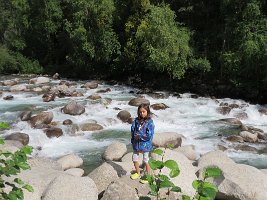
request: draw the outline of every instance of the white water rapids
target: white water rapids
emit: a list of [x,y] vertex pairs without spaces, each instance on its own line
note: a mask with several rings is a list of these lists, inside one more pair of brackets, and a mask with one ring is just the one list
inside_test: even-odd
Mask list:
[[[115,140],[130,144],[130,124],[121,122],[117,117],[119,111],[114,109],[116,107],[130,112],[134,118],[138,108],[128,105],[129,100],[136,97],[136,93],[138,89],[120,85],[115,85],[99,84],[98,88],[94,89],[85,89],[80,86],[87,81],[77,81],[76,90],[83,93],[84,97],[73,97],[57,98],[51,102],[43,102],[42,95],[35,92],[24,92],[12,93],[7,91],[9,87],[5,86],[0,86],[0,88],[3,92],[0,102],[0,121],[11,123],[11,129],[3,131],[4,136],[17,132],[27,133],[30,138],[29,145],[35,148],[33,155],[53,158],[57,158],[68,153],[77,153],[83,157],[87,166],[92,169],[101,163],[101,154],[105,148]],[[220,135],[231,131],[228,125],[216,122],[216,120],[233,117],[235,113],[242,111],[247,113],[248,118],[240,121],[244,124],[259,128],[267,133],[267,115],[261,115],[257,109],[267,106],[249,104],[242,100],[226,99],[217,99],[222,102],[241,104],[246,104],[247,106],[232,109],[228,115],[222,115],[215,110],[220,106],[216,101],[209,98],[190,98],[190,93],[181,94],[181,98],[171,95],[164,99],[155,99],[146,94],[142,95],[152,103],[163,103],[170,107],[165,110],[151,110],[155,115],[153,119],[156,127],[155,132],[176,132],[186,137],[182,140],[182,145],[194,144],[198,156],[209,151],[218,149],[219,144],[229,148],[226,151],[227,155],[238,162],[244,163],[261,168],[267,168],[267,153],[259,153],[236,150],[230,147],[231,143],[223,139]],[[26,110],[32,110],[35,115],[41,111],[51,111],[54,115],[53,121],[57,123],[59,128],[62,128],[64,135],[58,138],[48,138],[42,129],[34,129],[26,122],[20,121],[17,115]],[[66,119],[71,119],[75,125],[94,120],[105,128],[101,131],[87,132],[80,136],[72,136],[68,135],[68,128],[61,123]],[[73,99],[86,105],[86,110],[84,114],[77,116],[66,115],[59,110],[72,99]],[[85,98],[101,89],[105,89],[110,88],[110,92],[100,94],[102,98],[112,98],[111,104],[107,105],[99,103],[92,103]],[[259,149],[266,149],[267,144],[248,144]],[[10,94],[14,96],[13,100],[3,100],[3,96],[6,96]],[[60,81],[52,81],[53,84],[58,84]]]

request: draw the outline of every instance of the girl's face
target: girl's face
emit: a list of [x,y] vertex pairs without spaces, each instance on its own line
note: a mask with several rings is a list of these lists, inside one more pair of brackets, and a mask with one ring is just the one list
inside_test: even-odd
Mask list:
[[146,118],[147,116],[147,110],[143,108],[140,108],[139,113],[139,114],[141,117],[142,118]]

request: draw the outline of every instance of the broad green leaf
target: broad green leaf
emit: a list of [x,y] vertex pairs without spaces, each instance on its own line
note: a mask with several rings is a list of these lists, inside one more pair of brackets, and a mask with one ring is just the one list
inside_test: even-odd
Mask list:
[[200,196],[206,197],[212,200],[215,198],[216,194],[216,190],[213,188],[201,188],[201,190],[199,192]]
[[23,162],[17,164],[20,168],[24,170],[29,169],[30,169],[30,167],[27,163]]
[[171,179],[168,177],[168,176],[161,174],[159,177],[160,180],[163,181]]
[[19,185],[23,185],[24,183],[21,179],[17,178],[15,178],[14,181],[15,182],[19,184]]
[[150,159],[149,162],[150,167],[154,170],[158,169],[162,169],[164,166],[163,162],[156,160]]
[[27,184],[22,187],[30,192],[34,192],[34,191],[33,187]]
[[211,199],[208,197],[199,196],[197,199],[200,200],[213,200],[215,199]]
[[163,150],[159,149],[154,149],[156,150],[152,150],[151,152],[157,154],[161,156],[163,155]]
[[179,168],[177,162],[173,160],[168,160],[164,162],[164,166],[165,166],[170,169],[173,170],[175,169],[179,170]]
[[33,148],[29,146],[25,146],[20,150],[22,151],[26,154],[31,154],[32,152],[32,150]]
[[17,200],[17,196],[15,191],[10,191],[12,192],[9,192],[8,196],[8,200]]
[[149,175],[145,175],[144,177],[147,181],[148,179],[149,184],[152,184],[154,182],[155,178],[153,176]]
[[176,186],[171,182],[172,181],[167,180],[160,182],[160,188],[168,188]]
[[203,173],[204,180],[205,179],[211,177],[219,177],[223,174],[222,173],[221,169],[220,169],[216,167],[208,167],[208,169],[207,167]]
[[5,143],[3,138],[0,137],[0,144],[4,144]]
[[182,200],[191,200],[189,196],[186,195],[182,195]]
[[169,175],[170,175],[171,178],[177,177],[180,173],[180,170],[178,169],[174,169],[172,170],[171,170]]
[[194,180],[192,184],[193,188],[197,190],[202,186],[200,185],[204,182],[200,180]]
[[216,187],[217,186],[209,182],[204,182],[202,187],[205,188],[212,188],[217,191],[219,189]]
[[181,192],[181,188],[177,186],[173,186],[175,187],[172,187],[171,191],[176,192]]
[[0,122],[0,128],[7,129],[10,127],[7,123],[3,122]]
[[150,189],[150,194],[154,196],[157,196],[158,189],[156,185],[155,184],[151,184],[149,185]]
[[1,154],[5,156],[6,158],[12,155],[12,153],[10,152],[2,152]]

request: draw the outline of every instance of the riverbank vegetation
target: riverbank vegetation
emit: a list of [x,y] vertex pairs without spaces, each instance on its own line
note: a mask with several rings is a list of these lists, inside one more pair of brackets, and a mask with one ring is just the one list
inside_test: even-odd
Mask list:
[[225,96],[242,98],[260,103],[266,103],[267,69],[267,2],[262,0],[246,0],[241,2],[236,0],[210,1],[183,0],[179,1],[167,0],[71,0],[58,1],[54,0],[10,0],[12,1],[0,1],[0,73],[51,73],[58,72],[67,77],[78,78],[90,78],[97,77],[109,80],[115,79],[141,85],[144,81],[150,87],[180,91],[185,90],[205,95]]

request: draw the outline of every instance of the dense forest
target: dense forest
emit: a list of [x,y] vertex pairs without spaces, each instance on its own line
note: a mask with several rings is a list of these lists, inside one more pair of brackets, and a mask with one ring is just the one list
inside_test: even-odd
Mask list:
[[214,95],[218,97],[225,97],[242,98],[259,103],[267,103],[267,0],[164,0],[31,0],[0,0],[0,73],[4,74],[15,73],[46,73],[51,74],[57,72],[66,77],[77,78],[99,78],[109,80],[120,80],[133,85],[178,91],[187,91],[196,92],[202,95]]

